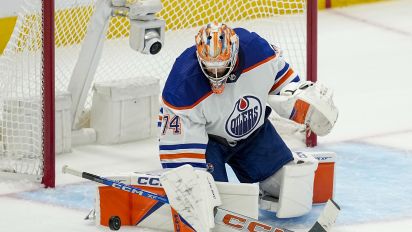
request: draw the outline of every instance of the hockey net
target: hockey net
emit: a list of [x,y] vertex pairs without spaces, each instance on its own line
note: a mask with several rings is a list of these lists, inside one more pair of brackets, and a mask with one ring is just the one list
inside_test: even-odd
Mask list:
[[[194,44],[194,37],[200,26],[212,21],[222,21],[233,27],[244,27],[259,34],[270,42],[282,48],[285,57],[302,78],[306,78],[307,26],[307,10],[306,0],[163,0],[163,10],[157,15],[166,21],[166,39],[162,51],[154,56],[140,54],[130,49],[128,40],[129,22],[126,17],[112,17],[104,45],[103,54],[96,71],[94,81],[115,80],[132,78],[140,76],[151,76],[159,79],[162,86],[177,56],[185,49]],[[0,60],[0,171],[4,173],[17,173],[34,177],[39,180],[45,175],[44,170],[49,164],[44,159],[44,140],[43,124],[48,125],[44,119],[44,103],[42,99],[44,92],[43,72],[44,66],[42,53],[43,44],[42,35],[49,28],[43,28],[42,0],[27,0],[21,8],[13,34]],[[88,23],[94,11],[97,0],[55,0],[54,20],[55,26],[55,92],[66,91],[87,30]],[[75,128],[89,127],[88,115],[91,107],[93,91],[90,89],[79,120]]]

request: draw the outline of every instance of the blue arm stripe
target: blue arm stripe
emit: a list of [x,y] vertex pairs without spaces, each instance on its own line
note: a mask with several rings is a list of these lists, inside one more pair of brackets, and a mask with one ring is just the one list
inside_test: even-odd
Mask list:
[[289,82],[299,82],[300,81],[300,77],[298,75],[291,81]]
[[[296,77],[288,83],[295,82],[299,82],[300,80],[300,78],[297,74]],[[278,90],[276,95],[279,95],[281,90],[280,89]],[[273,93],[277,91],[275,91],[275,90],[271,92]]]
[[281,77],[286,73],[289,68],[289,65],[286,61],[284,68],[278,72],[275,78],[275,80],[276,80]]
[[208,144],[191,143],[187,143],[189,144],[185,144],[167,145],[160,145],[160,150],[170,150],[187,149],[206,149],[207,145]]

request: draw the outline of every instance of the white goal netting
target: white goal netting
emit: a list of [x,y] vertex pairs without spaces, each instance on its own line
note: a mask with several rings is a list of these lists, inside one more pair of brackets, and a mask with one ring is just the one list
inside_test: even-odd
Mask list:
[[[166,40],[161,52],[154,56],[140,54],[130,49],[128,40],[129,22],[126,17],[115,17],[111,19],[104,46],[102,58],[96,71],[94,81],[100,81],[126,79],[142,76],[149,76],[160,79],[162,85],[176,57],[185,49],[194,44],[194,37],[200,26],[212,21],[222,21],[233,27],[244,27],[259,34],[272,43],[282,48],[284,55],[301,77],[305,78],[306,68],[306,0],[162,0],[164,8],[157,16],[166,20]],[[0,171],[25,174],[37,177],[42,177],[44,167],[42,151],[42,123],[47,123],[42,120],[42,52],[42,32],[48,28],[42,28],[41,0],[27,0],[18,14],[18,19],[12,37],[0,59]],[[71,76],[85,36],[89,20],[95,9],[96,0],[55,0],[55,91],[67,91]],[[77,127],[89,127],[88,117],[93,93],[91,88],[81,114],[81,119]]]

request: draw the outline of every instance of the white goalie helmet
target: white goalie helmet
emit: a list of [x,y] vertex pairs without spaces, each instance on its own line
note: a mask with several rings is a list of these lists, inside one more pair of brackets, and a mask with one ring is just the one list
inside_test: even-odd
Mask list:
[[225,24],[216,22],[212,22],[201,28],[195,38],[196,42],[196,52],[199,63],[204,74],[209,80],[213,92],[218,94],[222,93],[227,79],[233,70],[237,62],[239,46],[239,40],[234,30],[229,27]]

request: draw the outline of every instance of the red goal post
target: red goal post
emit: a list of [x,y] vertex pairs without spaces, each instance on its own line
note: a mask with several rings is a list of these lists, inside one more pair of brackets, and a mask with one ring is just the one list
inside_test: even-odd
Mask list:
[[42,65],[43,87],[42,95],[43,101],[43,124],[42,122],[43,138],[43,170],[42,183],[47,187],[55,187],[55,82],[55,72],[54,27],[54,0],[42,0],[42,16],[43,28],[48,28],[47,30],[43,30],[42,39],[43,40],[42,53],[43,67]]
[[[318,0],[307,0],[307,59],[307,80],[315,82],[317,81],[317,49],[318,15],[317,10],[318,12]],[[306,145],[309,147],[313,147],[317,145],[317,135],[310,131],[306,131]]]
[[[4,56],[0,58],[1,75],[0,86],[0,172],[17,173],[36,177],[47,187],[55,187],[55,96],[58,91],[67,91],[73,69],[87,30],[87,25],[93,12],[95,3],[102,0],[27,0],[23,9],[19,14],[16,26],[11,39],[4,52]],[[302,77],[312,81],[317,81],[317,0],[162,0],[164,8],[158,15],[166,20],[166,41],[163,49],[157,56],[149,56],[138,54],[130,49],[127,41],[129,24],[126,18],[115,17],[111,19],[105,42],[103,54],[95,74],[95,81],[100,81],[134,77],[138,75],[153,76],[160,79],[163,83],[176,57],[187,47],[193,45],[193,39],[198,27],[212,20],[223,21],[234,27],[241,26],[258,33],[269,41],[281,47],[286,58]],[[91,106],[92,89],[82,111],[83,115],[73,130],[89,126],[87,116]],[[316,137],[313,133],[306,136],[307,146],[316,146]]]

